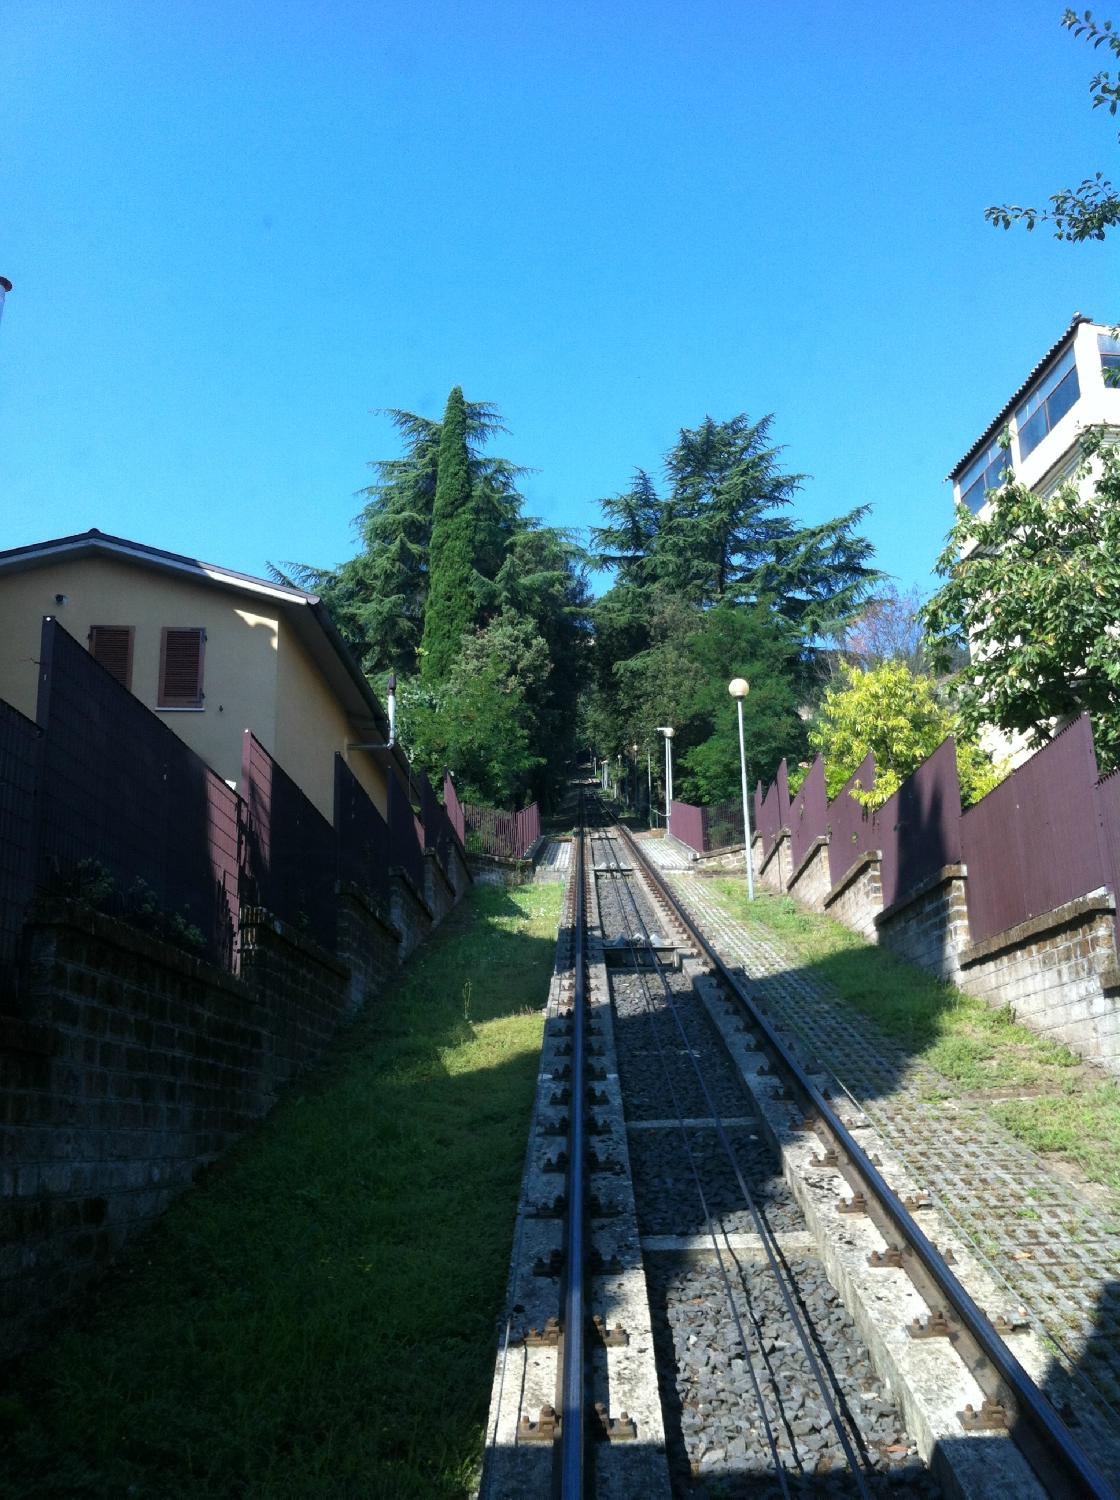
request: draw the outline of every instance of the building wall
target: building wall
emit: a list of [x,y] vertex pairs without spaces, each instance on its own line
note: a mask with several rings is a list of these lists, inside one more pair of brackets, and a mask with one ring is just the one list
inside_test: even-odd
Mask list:
[[334,774],[333,755],[341,751],[349,767],[383,817],[387,817],[387,794],[385,773],[371,752],[346,750],[348,744],[368,741],[369,735],[352,727],[346,712],[288,622],[280,620],[277,662],[275,745],[265,745],[288,774],[292,777],[325,817],[333,823]]
[[[161,718],[225,780],[240,781],[242,729],[249,727],[270,750],[276,737],[278,619],[258,597],[228,592],[124,562],[103,558],[60,560],[0,580],[0,696],[33,720],[36,713],[41,622],[44,615],[54,615],[70,635],[86,646],[91,625],[134,626],[132,692]],[[204,706],[197,710],[169,710],[156,707],[162,628],[203,626],[207,633],[203,672]],[[56,604],[55,594],[66,595],[66,604]]]

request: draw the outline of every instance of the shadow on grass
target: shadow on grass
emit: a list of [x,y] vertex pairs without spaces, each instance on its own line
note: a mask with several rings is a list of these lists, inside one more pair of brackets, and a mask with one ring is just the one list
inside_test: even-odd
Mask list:
[[178,1203],[48,1348],[10,1371],[0,1394],[7,1496],[449,1496],[467,1493],[479,1449],[533,1091],[561,889],[533,886],[515,894],[492,887],[476,890],[312,1072],[296,1084],[267,1121]]

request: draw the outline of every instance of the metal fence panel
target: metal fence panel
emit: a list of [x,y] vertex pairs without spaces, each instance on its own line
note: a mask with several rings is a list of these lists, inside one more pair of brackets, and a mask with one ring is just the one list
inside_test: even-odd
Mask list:
[[388,825],[340,753],[336,752],[334,761],[335,775],[334,805],[340,879],[358,885],[379,901],[385,897],[390,862]]
[[503,859],[521,859],[526,857],[540,834],[540,817],[538,804],[534,803],[519,813],[464,803],[462,807],[465,831],[465,846],[468,851]]
[[236,794],[154,714],[120,684],[52,618],[46,618],[42,630],[38,719],[43,733],[38,812],[37,880],[66,884],[84,866],[87,876],[96,866],[109,888],[99,904],[123,912],[147,902],[168,917],[178,916],[201,931],[212,956],[231,964],[233,935],[238,919]]
[[24,915],[33,892],[35,875],[34,802],[38,779],[38,765],[41,735],[38,726],[0,699],[0,989],[14,980]]
[[968,869],[967,894],[970,934],[977,943],[1109,883],[1098,824],[1097,769],[1089,718],[1085,714],[1047,744],[962,817],[961,836],[962,854]]
[[908,778],[879,811],[879,835],[882,854],[881,875],[883,906],[889,907],[943,867],[961,863],[961,814],[955,743],[950,737]]
[[789,799],[787,762],[783,759],[778,768],[774,781],[760,800],[756,797],[757,819],[757,829],[762,833],[764,858],[769,855],[782,829],[789,827],[790,803]]
[[418,826],[407,792],[395,775],[390,771],[388,785],[388,813],[390,864],[404,870],[420,893],[424,891],[422,831]]
[[248,904],[260,905],[333,951],[337,934],[336,882],[338,873],[338,843],[334,829],[249,730],[244,731],[242,756],[244,888],[243,899]]
[[856,790],[869,790],[875,783],[875,756],[870,753],[828,807],[828,819],[831,829],[829,849],[830,882],[834,888],[855,862],[866,853],[879,848],[879,817],[859,804],[850,793]]
[[443,783],[443,790],[445,809],[452,828],[461,845],[465,846],[465,822],[462,804],[460,803],[454,783],[449,772],[445,768]]
[[703,852],[707,853],[742,845],[744,840],[742,800],[735,799],[701,808]]
[[697,806],[673,800],[671,807],[671,829],[673,837],[698,853],[704,852],[704,839],[703,810]]
[[828,803],[823,758],[818,754],[790,807],[789,821],[791,840],[791,861],[794,871],[800,866],[816,839],[825,835],[828,830]]

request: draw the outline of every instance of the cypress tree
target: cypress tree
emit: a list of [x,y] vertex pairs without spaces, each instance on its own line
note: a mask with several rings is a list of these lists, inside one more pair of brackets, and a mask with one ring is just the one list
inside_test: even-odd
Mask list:
[[471,471],[467,437],[467,413],[462,391],[457,385],[450,393],[441,427],[437,478],[431,535],[429,586],[421,650],[421,673],[431,684],[444,680],[460,646],[463,634],[476,624],[478,611],[476,581],[478,541],[475,508],[472,503]]

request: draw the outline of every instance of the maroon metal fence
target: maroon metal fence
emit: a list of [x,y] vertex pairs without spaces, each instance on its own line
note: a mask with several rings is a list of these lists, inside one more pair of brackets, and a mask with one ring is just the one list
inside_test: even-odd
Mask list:
[[698,853],[703,853],[705,845],[704,838],[703,811],[700,807],[674,800],[671,804],[671,813],[670,824],[672,836],[680,842]]
[[954,740],[949,738],[921,764],[882,807],[878,814],[880,848],[882,853],[881,878],[883,905],[887,908],[945,866],[959,864],[962,858],[960,793]]
[[465,846],[468,851],[503,859],[523,859],[527,856],[540,835],[540,816],[538,804],[534,803],[527,808],[512,812],[464,803],[461,804],[465,827]]
[[756,829],[762,836],[764,858],[769,855],[782,829],[788,827],[790,810],[787,765],[783,758],[773,781],[762,798],[756,794]]
[[1113,796],[1111,788],[1096,796],[1097,769],[1089,718],[1083,715],[961,817],[962,856],[968,869],[967,896],[971,939],[976,943],[1110,883],[1113,875],[1104,858],[1098,818],[1099,802],[1110,812]]
[[443,780],[443,792],[445,808],[450,824],[461,845],[465,848],[465,819],[462,805],[459,800],[450,772],[445,769]]
[[376,900],[382,900],[386,894],[391,857],[388,825],[341,755],[335,753],[334,820],[338,846],[339,879],[362,887]]
[[337,934],[337,909],[334,891],[338,868],[338,845],[335,830],[248,729],[244,732],[242,753],[243,831],[243,899],[246,904],[263,906],[280,919],[313,935],[316,941],[333,950]]
[[36,820],[36,881],[63,891],[91,881],[99,886],[99,904],[122,914],[159,915],[198,929],[212,956],[230,965],[238,914],[237,795],[156,716],[120,684],[51,617],[43,621],[37,718],[43,732]]
[[35,874],[34,803],[38,775],[38,764],[41,734],[37,726],[4,701],[0,699],[0,991],[13,980],[18,957],[20,935],[27,905],[33,893]]
[[390,771],[388,789],[388,818],[390,855],[393,866],[403,869],[419,893],[424,893],[423,855],[423,831],[415,816],[406,790],[395,775]]
[[818,754],[796,796],[792,799],[789,814],[791,863],[794,870],[798,868],[816,840],[828,832],[828,803],[823,759]]
[[850,794],[857,790],[869,790],[875,782],[875,762],[870,752],[829,806],[828,815],[831,831],[829,850],[830,883],[834,888],[855,862],[864,854],[879,847],[879,824],[877,816],[866,809]]

